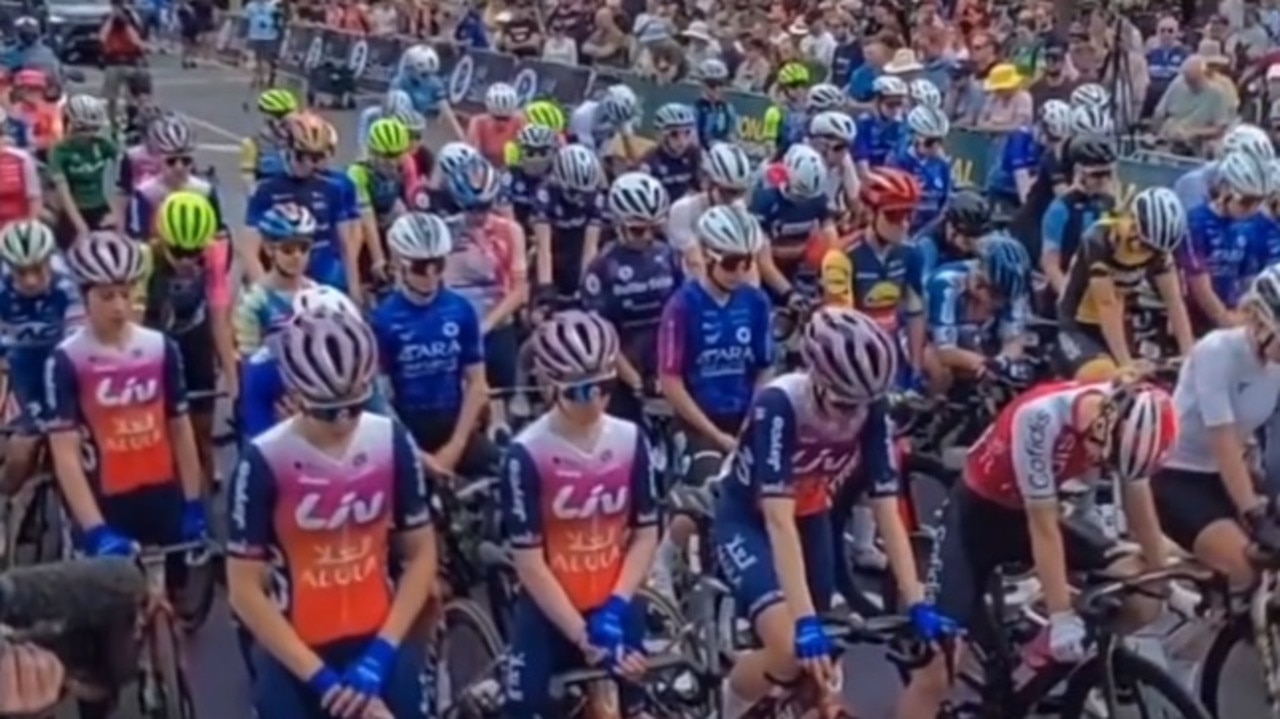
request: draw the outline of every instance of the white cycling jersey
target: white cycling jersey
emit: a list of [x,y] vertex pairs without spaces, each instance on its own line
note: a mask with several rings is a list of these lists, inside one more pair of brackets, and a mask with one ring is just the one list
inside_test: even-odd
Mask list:
[[1198,341],[1181,369],[1174,395],[1174,403],[1179,423],[1178,435],[1165,466],[1186,471],[1216,473],[1220,470],[1211,449],[1208,430],[1233,424],[1241,441],[1246,442],[1275,412],[1280,399],[1280,366],[1259,359],[1245,328],[1216,329]]

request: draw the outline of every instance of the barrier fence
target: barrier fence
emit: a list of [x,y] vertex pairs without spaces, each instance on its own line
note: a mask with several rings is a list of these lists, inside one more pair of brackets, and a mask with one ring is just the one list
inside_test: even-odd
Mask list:
[[[634,90],[641,102],[641,133],[651,133],[653,110],[668,102],[692,103],[702,94],[702,87],[691,83],[659,84],[620,70],[587,68],[518,57],[490,51],[461,48],[453,44],[435,43],[450,102],[463,114],[482,112],[484,92],[493,81],[512,83],[524,102],[535,97],[553,98],[569,109],[616,83],[624,83]],[[399,36],[364,37],[318,25],[290,24],[280,44],[279,72],[304,80],[321,67],[345,66],[352,71],[360,92],[379,93],[386,89],[395,73],[404,47],[421,41]],[[983,186],[1003,147],[998,135],[954,129],[947,142],[958,184]],[[1199,164],[1193,160],[1157,155],[1141,155],[1121,159],[1118,170],[1123,199],[1138,190],[1150,186],[1171,186],[1182,174]],[[763,95],[729,90],[724,94],[739,117],[738,136],[751,153],[764,156],[763,115],[772,103]],[[247,25],[240,16],[225,17],[217,41],[217,50],[224,60],[238,64],[245,53]]]

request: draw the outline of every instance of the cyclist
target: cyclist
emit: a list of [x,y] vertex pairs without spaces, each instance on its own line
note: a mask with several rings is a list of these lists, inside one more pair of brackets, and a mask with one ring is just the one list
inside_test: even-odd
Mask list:
[[488,402],[488,386],[485,374],[484,337],[480,317],[469,298],[444,285],[443,277],[446,263],[454,248],[450,229],[441,217],[423,213],[409,213],[397,219],[388,233],[388,240],[401,282],[374,310],[370,322],[377,340],[382,371],[387,380],[392,408],[421,450],[429,455],[428,466],[438,471],[471,477],[492,476],[497,469],[498,453],[481,432],[481,418]]
[[388,276],[384,238],[393,221],[404,213],[408,184],[404,171],[404,159],[410,149],[410,136],[408,128],[396,118],[384,118],[374,122],[365,136],[366,158],[351,164],[345,173],[354,186],[362,234],[359,246],[363,247],[362,260],[367,257],[372,278],[381,279]]
[[952,197],[943,213],[917,235],[913,242],[920,259],[922,277],[928,278],[939,265],[972,258],[974,243],[992,229],[992,207],[983,195],[971,190],[958,190]]
[[148,121],[146,136],[140,143],[127,147],[121,158],[116,185],[119,202],[115,211],[119,216],[127,217],[129,204],[132,200],[133,194],[141,183],[160,174],[163,169],[163,162],[156,147],[157,142],[156,131],[167,124],[160,122],[168,117],[162,116]]
[[14,219],[0,230],[0,260],[5,264],[0,281],[0,324],[3,328],[3,364],[12,406],[18,411],[13,427],[16,431],[6,443],[2,489],[7,496],[16,493],[33,474],[42,425],[47,409],[43,380],[45,364],[53,349],[83,318],[84,309],[78,289],[70,277],[51,266],[57,250],[52,230],[39,221]]
[[908,95],[913,107],[929,107],[937,109],[943,109],[943,96],[936,84],[926,78],[921,77],[910,81],[908,85]]
[[[249,442],[232,481],[227,573],[231,608],[254,637],[254,702],[257,715],[325,719],[335,716],[410,716],[426,704],[421,647],[401,643],[431,594],[437,567],[429,485],[411,439],[394,421],[361,410],[373,392],[376,363],[375,338],[357,314],[322,307],[296,315],[280,332],[277,353],[281,370],[302,411]],[[334,613],[335,602],[345,610]]]
[[374,123],[379,120],[391,118],[403,111],[414,111],[413,101],[407,92],[395,89],[389,89],[385,94],[381,104],[371,106],[365,109],[360,113],[357,128],[357,137],[361,150],[366,149],[371,129]]
[[850,147],[856,136],[856,124],[850,116],[841,111],[824,111],[814,115],[809,122],[806,143],[821,154],[827,169],[824,189],[834,214],[838,218],[837,205],[851,206],[856,204],[860,183],[857,171],[850,154]]
[[570,115],[567,128],[567,139],[602,154],[618,135],[629,136],[633,131],[631,125],[638,112],[636,95],[628,86],[617,84],[608,87],[600,98],[581,103]]
[[[363,241],[360,223],[360,214],[357,185],[344,168],[334,166],[333,162],[340,144],[340,139],[336,127],[331,123],[318,116],[312,115],[321,123],[326,141],[324,154],[315,167],[316,174],[334,184],[341,202],[339,214],[345,221],[345,230],[338,232],[343,246]],[[375,273],[372,278],[376,282],[384,282],[385,257],[381,250],[381,245],[376,244],[368,248],[369,254],[362,253],[359,258],[359,270],[361,278],[368,276],[367,270],[372,269]]]
[[[707,262],[705,272],[677,289],[664,306],[658,338],[659,386],[675,412],[677,433],[685,438],[683,484],[697,488],[703,487],[720,468],[722,458],[733,451],[753,395],[770,378],[774,357],[769,296],[749,282],[751,266],[764,247],[763,235],[753,217],[739,206],[719,205],[708,208],[697,222],[696,232],[702,258]],[[673,516],[656,558],[650,586],[674,600],[673,567],[697,527],[688,517]]]
[[608,210],[618,238],[589,263],[582,282],[582,307],[607,321],[624,341],[617,362],[617,373],[620,384],[610,396],[608,410],[611,415],[640,424],[643,420],[643,398],[657,396],[657,333],[663,305],[683,280],[678,254],[658,238],[669,208],[669,198],[661,182],[652,176],[641,172],[624,173],[612,183],[608,195]]
[[[746,151],[740,146],[718,141],[703,153],[701,171],[703,191],[686,195],[673,202],[667,218],[666,239],[680,253],[686,275],[700,276],[705,268],[701,249],[698,245],[697,225],[704,212],[719,205],[734,205],[746,210],[745,196],[750,187],[754,170]],[[748,267],[751,281],[755,284],[760,282],[754,264]]]
[[827,169],[819,153],[808,145],[800,144],[788,149],[781,163],[767,171],[748,201],[749,210],[759,221],[768,240],[769,257],[763,257],[759,270],[761,278],[780,303],[794,309],[801,309],[808,302],[804,294],[815,282],[812,269],[804,266],[806,247],[815,237],[833,247],[836,240],[831,203],[826,195]]
[[402,123],[409,132],[410,142],[410,149],[403,162],[408,191],[407,197],[412,206],[416,192],[426,189],[426,184],[433,172],[435,165],[435,155],[433,150],[425,141],[426,121],[424,116],[415,110],[410,109],[395,113],[392,118]]
[[[1173,444],[1178,428],[1172,400],[1163,389],[1135,383],[1048,382],[1029,389],[1002,410],[994,423],[968,452],[962,480],[953,487],[942,521],[943,538],[934,547],[930,576],[939,611],[967,629],[980,627],[985,594],[996,568],[1012,563],[1034,565],[1049,610],[1048,647],[1052,659],[1066,663],[1083,661],[1090,649],[1084,621],[1073,609],[1067,571],[1103,572],[1116,577],[1165,566],[1165,546],[1152,505],[1150,479]],[[1142,554],[1140,562],[1089,521],[1063,517],[1058,490],[1067,480],[1089,480],[1098,475],[1122,482],[1124,509]],[[938,657],[913,676],[897,709],[900,717],[933,717],[949,691],[951,658]],[[1149,599],[1132,600],[1125,616],[1154,616],[1159,607]]]
[[520,99],[514,87],[506,83],[499,82],[491,85],[485,92],[485,113],[473,116],[468,123],[466,142],[476,148],[495,167],[501,167],[505,159],[504,153],[508,144],[514,140],[526,121],[520,110]]
[[[1027,168],[1020,168],[1022,153],[1002,154],[1003,169],[1010,170],[1014,183],[1014,190],[1022,200],[1011,224],[1015,235],[1024,242],[1033,258],[1041,258],[1042,220],[1051,202],[1066,189],[1073,179],[1068,172],[1068,138],[1071,134],[1070,107],[1060,100],[1048,100],[1040,107],[1035,138],[1041,149],[1035,164]],[[1030,177],[1031,184],[1024,194],[1021,189],[1019,177]]]
[[440,77],[440,62],[436,51],[428,45],[416,44],[406,49],[403,53],[395,76],[390,83],[390,88],[407,92],[413,102],[413,109],[419,112],[433,125],[443,122],[443,129],[455,137],[464,137],[464,130],[448,98],[444,83]]
[[13,20],[12,27],[14,43],[4,49],[3,67],[13,76],[25,70],[37,71],[51,78],[62,78],[62,66],[53,50],[43,41],[40,23],[36,18],[24,15]]
[[[206,539],[208,528],[200,492],[203,477],[188,413],[179,351],[163,333],[140,326],[131,319],[133,286],[144,276],[144,252],[139,244],[115,232],[91,232],[67,252],[67,260],[85,301],[86,325],[58,344],[45,369],[48,442],[59,490],[74,526],[73,539],[80,549],[92,556],[131,556],[139,546],[163,546]],[[166,575],[171,593],[185,582],[185,555],[170,554]],[[104,719],[112,713],[112,699],[80,705],[81,717]]]
[[929,307],[926,313],[930,340],[923,365],[931,388],[943,394],[958,384],[971,391],[971,382],[991,375],[1023,387],[1031,378],[1024,351],[1026,321],[1029,315],[1030,260],[1024,246],[1006,234],[990,234],[975,242],[974,258],[942,264],[928,278],[925,291]]
[[32,154],[13,143],[4,110],[0,107],[0,227],[22,220],[33,220],[39,218],[45,210],[43,189],[38,165]]
[[832,111],[847,112],[849,105],[848,95],[840,88],[828,83],[818,83],[809,88],[806,95],[805,109],[810,118],[820,113]]
[[1039,227],[1043,240],[1039,260],[1040,268],[1057,298],[1063,295],[1068,278],[1068,269],[1081,244],[1084,233],[1100,219],[1112,212],[1115,207],[1115,199],[1112,188],[1115,180],[1117,155],[1114,143],[1109,139],[1097,136],[1080,136],[1072,139],[1067,146],[1067,162],[1072,180],[1069,187],[1050,202]]
[[921,201],[912,220],[911,229],[916,232],[941,215],[950,200],[953,189],[953,173],[952,164],[943,144],[950,131],[950,122],[943,111],[929,106],[920,106],[912,109],[907,113],[906,124],[909,134],[908,142],[901,149],[891,152],[887,165],[904,170],[914,176],[922,189]]
[[926,638],[935,638],[945,621],[926,604],[905,529],[897,509],[898,478],[890,456],[886,396],[896,376],[897,350],[892,339],[869,318],[849,308],[819,308],[803,330],[802,350],[806,368],[774,378],[757,393],[722,483],[713,526],[714,540],[737,606],[748,608],[756,636],[762,638],[764,649],[738,654],[727,681],[725,718],[735,719],[771,691],[794,682],[802,671],[812,676],[821,688],[833,686],[837,673],[831,663],[832,649],[818,616],[830,607],[839,555],[833,555],[833,518],[828,483],[850,481],[871,498],[897,585],[915,624]]
[[1272,260],[1269,243],[1269,225],[1262,211],[1263,204],[1272,191],[1270,163],[1243,152],[1234,152],[1223,157],[1217,168],[1216,175],[1219,192],[1211,201],[1187,211],[1187,249],[1179,257],[1193,308],[1194,326],[1203,332],[1212,327],[1230,327],[1239,323],[1236,305],[1251,279]]
[[289,172],[285,174],[268,178],[259,184],[247,204],[245,237],[239,249],[251,280],[258,281],[264,274],[259,254],[263,240],[256,230],[264,213],[278,204],[296,204],[307,208],[315,218],[317,227],[313,248],[309,258],[308,277],[345,291],[359,304],[363,294],[358,265],[360,235],[356,230],[355,218],[348,216],[342,190],[338,185],[317,172],[318,166],[326,159],[331,142],[326,123],[318,117],[302,114],[289,119],[287,124]]
[[605,181],[603,170],[595,154],[585,145],[574,143],[557,149],[549,180],[535,194],[535,202],[532,214],[535,250],[535,296],[540,304],[571,304],[577,295],[583,271],[598,252],[603,218],[604,193],[600,191]]
[[[558,314],[539,328],[532,341],[535,366],[548,387],[552,407],[515,437],[504,459],[501,488],[502,524],[512,547],[516,572],[522,588],[513,607],[504,717],[515,719],[553,715],[556,708],[550,693],[551,676],[598,657],[619,674],[632,677],[643,671],[644,609],[633,597],[647,574],[659,536],[659,500],[646,435],[636,424],[609,416],[604,412],[618,354],[618,339],[608,323],[588,313],[572,310]],[[620,683],[621,716],[636,716],[644,695],[635,684]]]
[[1252,587],[1258,572],[1250,556],[1254,546],[1270,547],[1275,543],[1254,542],[1265,531],[1274,535],[1276,501],[1257,491],[1247,443],[1273,415],[1280,400],[1280,345],[1277,340],[1277,313],[1280,309],[1280,266],[1274,265],[1260,273],[1241,302],[1242,325],[1212,331],[1197,342],[1180,371],[1174,397],[1180,432],[1163,467],[1155,476],[1153,488],[1161,528],[1178,545],[1211,568],[1227,576],[1234,588]]
[[67,119],[71,131],[67,138],[58,143],[49,154],[49,173],[53,178],[53,186],[57,194],[60,213],[56,230],[59,246],[65,248],[78,237],[114,224],[115,220],[111,213],[111,202],[107,195],[106,183],[107,165],[116,161],[119,151],[116,144],[102,135],[102,131],[107,125],[107,108],[100,99],[86,95],[76,95],[67,102]]
[[[525,127],[533,126],[545,128],[551,132],[555,143],[552,147],[558,147],[563,140],[567,124],[567,119],[563,111],[558,104],[551,100],[535,100],[528,103],[522,111],[526,121]],[[504,150],[504,162],[507,167],[515,167],[522,163],[522,149],[517,135],[517,139],[509,142]]]
[[503,194],[512,207],[514,218],[521,227],[531,227],[537,193],[548,180],[552,165],[552,160],[558,143],[556,134],[546,127],[530,123],[520,130],[514,141],[517,147],[516,162],[508,162],[503,176]]
[[1109,380],[1133,358],[1129,335],[1128,312],[1131,299],[1146,279],[1154,286],[1167,311],[1169,323],[1183,355],[1190,350],[1194,337],[1171,255],[1186,235],[1187,215],[1173,191],[1154,186],[1137,193],[1122,214],[1096,223],[1085,232],[1079,251],[1068,272],[1067,284],[1058,301],[1059,345],[1064,375],[1084,381]]
[[248,358],[261,347],[265,337],[279,329],[292,314],[293,300],[299,293],[317,285],[305,273],[316,230],[316,219],[306,207],[292,204],[283,204],[272,207],[263,215],[256,230],[263,239],[263,248],[269,259],[267,272],[261,280],[252,284],[240,297],[232,317],[237,353],[243,358]]
[[23,70],[14,76],[9,105],[12,117],[26,127],[25,135],[39,158],[47,159],[51,149],[63,135],[63,108],[47,100],[48,77],[40,70]]
[[1275,159],[1276,153],[1273,143],[1265,130],[1254,125],[1241,122],[1228,130],[1223,139],[1219,159],[1209,161],[1199,168],[1186,173],[1175,182],[1174,189],[1186,208],[1194,208],[1207,203],[1217,194],[1218,184],[1217,169],[1221,159],[1232,153],[1241,152],[1265,162]]
[[504,397],[516,384],[519,339],[514,321],[517,312],[527,304],[530,297],[527,262],[527,241],[523,229],[498,208],[501,180],[496,169],[480,157],[446,177],[447,187],[460,213],[450,220],[453,248],[444,265],[444,281],[447,286],[469,300],[480,318],[489,385],[495,392],[489,416],[496,427],[505,422]]
[[[446,178],[452,176],[463,168],[484,161],[478,150],[463,142],[449,142],[440,149],[438,164],[434,175],[428,182],[426,193],[428,199],[426,203],[433,213],[445,217],[457,214],[462,211],[453,200],[452,194],[448,188]],[[421,206],[416,206],[414,210],[421,210]]]
[[872,111],[863,113],[857,118],[857,136],[853,150],[853,156],[861,173],[865,176],[871,169],[885,164],[890,154],[905,143],[908,129],[903,119],[909,90],[901,79],[890,75],[883,75],[875,79],[873,85],[874,99]]
[[792,145],[803,140],[809,119],[807,103],[811,77],[808,67],[798,62],[788,62],[779,69],[776,82],[780,101],[765,110],[762,121],[761,137],[763,142],[771,147],[770,157],[783,158]]
[[1102,85],[1095,83],[1084,83],[1074,88],[1069,97],[1069,103],[1072,108],[1089,108],[1106,109],[1110,107],[1112,99],[1108,90]]
[[724,96],[724,89],[730,79],[727,66],[717,58],[706,58],[699,66],[699,76],[703,89],[700,97],[694,102],[695,124],[697,145],[701,147],[709,147],[716,142],[735,142],[739,134],[739,117],[732,105]]
[[668,103],[658,108],[654,116],[653,124],[659,138],[658,144],[642,157],[638,170],[658,180],[662,185],[668,197],[677,199],[685,196],[698,185],[698,173],[702,152],[697,142],[697,127],[698,117],[693,107],[679,103]]
[[257,108],[263,119],[263,125],[256,135],[244,139],[241,148],[240,168],[246,192],[251,194],[258,183],[270,177],[287,174],[288,166],[286,155],[288,136],[285,119],[299,109],[297,98],[288,90],[273,88],[262,91],[257,100]]

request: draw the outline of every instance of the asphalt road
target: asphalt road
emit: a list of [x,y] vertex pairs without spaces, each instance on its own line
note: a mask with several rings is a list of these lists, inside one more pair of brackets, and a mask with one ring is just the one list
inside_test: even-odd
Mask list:
[[[240,188],[238,168],[238,146],[242,139],[257,130],[255,114],[245,109],[252,99],[245,74],[222,66],[183,70],[170,58],[158,58],[153,69],[157,95],[164,106],[188,115],[196,131],[199,144],[198,161],[203,166],[212,165],[221,179],[222,203],[233,228],[242,222],[246,198]],[[202,719],[249,719],[249,685],[235,644],[225,603],[219,599],[205,627],[190,640],[188,657],[198,715]],[[891,719],[899,685],[898,677],[876,649],[862,648],[851,652],[845,659],[845,694],[858,716],[868,719]],[[356,111],[323,112],[336,125],[342,141],[339,160],[349,161],[355,156]],[[120,719],[141,719],[129,700],[115,715]],[[89,71],[86,85],[95,92],[99,84],[99,74]],[[440,136],[429,138],[435,147],[454,138]],[[67,708],[58,713],[60,718],[73,719],[75,710]],[[1240,716],[1263,716],[1263,711],[1246,711]]]

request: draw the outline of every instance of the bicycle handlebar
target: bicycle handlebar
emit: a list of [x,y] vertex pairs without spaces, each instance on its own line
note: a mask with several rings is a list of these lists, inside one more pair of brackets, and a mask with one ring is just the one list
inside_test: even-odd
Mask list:
[[[571,688],[578,685],[607,680],[612,681],[618,678],[605,667],[594,667],[586,669],[571,671],[553,677],[550,690],[551,697],[557,701],[562,700]],[[647,659],[645,672],[639,683],[643,682],[653,675],[679,668],[694,670],[697,666],[696,662],[682,653],[670,653]]]

